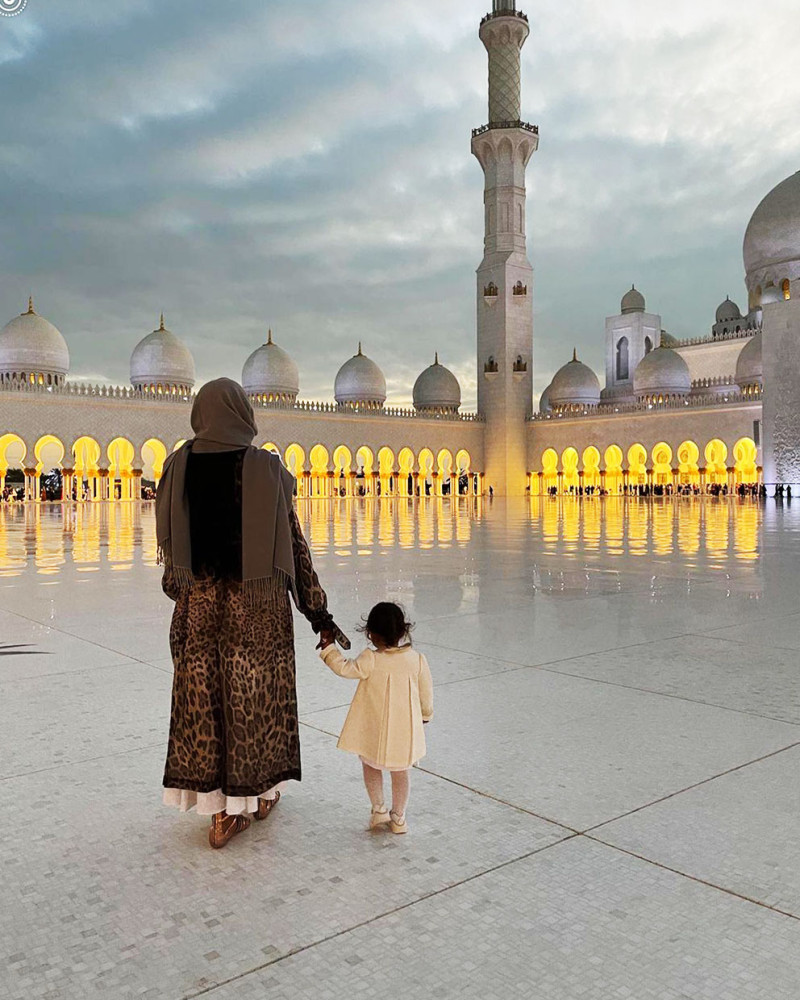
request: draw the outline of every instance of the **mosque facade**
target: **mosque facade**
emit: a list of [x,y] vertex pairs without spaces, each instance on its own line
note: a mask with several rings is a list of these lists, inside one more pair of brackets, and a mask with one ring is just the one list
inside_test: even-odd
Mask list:
[[[336,374],[332,403],[302,400],[298,364],[270,335],[244,362],[241,382],[256,408],[259,446],[276,450],[297,478],[299,496],[353,496],[478,495],[492,489],[498,496],[589,489],[617,493],[631,487],[729,487],[756,482],[800,484],[800,172],[786,179],[764,198],[749,223],[744,240],[747,309],[725,297],[706,336],[679,341],[670,336],[635,286],[622,297],[619,313],[605,320],[605,382],[573,353],[533,407],[533,271],[526,249],[526,172],[539,143],[538,129],[521,118],[521,52],[529,33],[528,20],[512,0],[496,0],[479,27],[489,64],[489,122],[473,130],[472,150],[484,173],[484,254],[476,275],[478,412],[462,412],[459,380],[436,358],[414,384],[412,409],[387,406],[384,372],[360,347]],[[65,499],[140,498],[143,482],[158,483],[167,454],[189,436],[195,372],[190,348],[161,322],[132,350],[129,386],[91,386],[69,380],[70,358],[65,338],[29,301],[27,310],[0,330],[0,495],[14,470],[22,470],[26,500],[40,499],[43,476],[53,467],[61,468]]]

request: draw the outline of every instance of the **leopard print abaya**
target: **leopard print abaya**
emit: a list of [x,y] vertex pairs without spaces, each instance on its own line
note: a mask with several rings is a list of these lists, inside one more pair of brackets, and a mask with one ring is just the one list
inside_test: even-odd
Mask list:
[[[197,580],[191,589],[178,593],[166,574],[164,591],[176,600],[170,634],[174,671],[170,734],[163,786],[206,794],[220,788],[225,796],[255,796],[288,779],[301,780],[301,769],[295,679],[293,619],[288,591],[257,609],[245,601],[241,583],[212,579]],[[295,512],[291,514],[298,607],[316,631],[334,626]]]

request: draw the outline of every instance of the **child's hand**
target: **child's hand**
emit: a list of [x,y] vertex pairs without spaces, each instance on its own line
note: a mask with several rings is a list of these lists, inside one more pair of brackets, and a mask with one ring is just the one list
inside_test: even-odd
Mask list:
[[318,643],[315,649],[323,650],[334,644],[334,632],[327,630],[323,630],[320,634]]

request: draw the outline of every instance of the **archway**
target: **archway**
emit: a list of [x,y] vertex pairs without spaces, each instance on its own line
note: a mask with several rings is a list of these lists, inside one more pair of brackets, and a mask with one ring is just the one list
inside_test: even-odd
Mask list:
[[608,494],[621,492],[624,482],[624,475],[622,467],[623,459],[623,451],[618,445],[611,445],[606,448],[604,455],[605,473],[605,487]]
[[653,485],[663,487],[672,484],[673,479],[672,464],[673,455],[670,446],[664,442],[660,442],[654,447],[652,452],[653,468]]
[[415,495],[413,475],[414,473],[415,457],[413,452],[409,447],[405,447],[400,450],[398,457],[398,462],[400,473],[399,479],[400,495],[408,497]]
[[8,497],[12,499],[18,490],[22,490],[24,496],[24,478],[19,482],[15,483],[7,482],[9,469],[20,470],[14,478],[19,479],[25,467],[24,463],[27,453],[27,448],[23,440],[17,434],[8,433],[0,436],[0,498],[5,497],[5,491],[9,490]]
[[444,496],[454,494],[453,458],[452,453],[447,449],[441,449],[437,456],[437,472],[438,494]]
[[322,498],[329,496],[329,455],[327,450],[322,444],[317,444],[310,450],[309,457],[311,465],[311,496]]
[[360,495],[375,495],[377,478],[374,472],[374,456],[372,450],[366,446],[361,446],[356,453],[356,492]]
[[573,447],[567,447],[562,454],[562,472],[563,491],[566,493],[570,492],[577,493],[580,483],[580,479],[578,470],[579,458],[577,450]]
[[736,484],[751,484],[758,483],[757,446],[751,438],[745,437],[738,440],[734,446],[733,452],[735,463],[735,469]]
[[133,444],[127,439],[120,437],[114,439],[108,447],[107,455],[109,462],[108,476],[109,488],[109,495],[106,499],[133,500],[133,463],[135,456],[135,450]]
[[728,478],[728,472],[726,463],[728,452],[727,446],[721,439],[713,439],[706,444],[704,455],[706,463],[705,472],[706,483],[710,485],[723,486],[727,484]]
[[471,477],[471,456],[467,450],[462,449],[457,452],[456,459],[456,464],[458,480],[458,493],[461,495],[467,495],[477,492],[477,477]]
[[558,453],[552,448],[547,448],[542,455],[542,479],[544,492],[549,493],[554,490],[558,490],[559,481],[558,472]]
[[583,468],[583,483],[584,489],[598,490],[601,484],[601,480],[599,467],[601,458],[599,450],[594,446],[585,447],[582,458]]
[[36,458],[35,477],[32,492],[36,499],[56,501],[71,496],[71,488],[65,491],[64,484],[63,460],[65,455],[65,447],[59,438],[53,435],[44,435],[36,443],[34,447],[34,454]]
[[344,496],[353,496],[352,456],[350,451],[345,445],[340,445],[333,451],[334,489],[335,495]]
[[285,453],[285,463],[287,468],[296,479],[296,489],[298,497],[305,497],[308,495],[307,490],[307,478],[305,474],[305,453],[302,447],[295,443],[288,446]]
[[273,442],[266,442],[261,445],[261,449],[269,452],[276,455],[280,458],[281,456],[281,452],[278,446]]
[[646,485],[647,481],[647,452],[643,445],[638,443],[631,446],[628,451],[628,485],[635,487],[640,487]]
[[629,343],[627,337],[623,337],[617,342],[616,353],[616,381],[623,381],[629,379]]
[[433,487],[434,479],[433,475],[434,461],[434,456],[432,451],[428,448],[423,448],[420,452],[418,457],[419,469],[419,490],[421,495],[425,496],[429,496],[433,494]]
[[681,443],[677,453],[679,482],[681,486],[689,486],[693,487],[700,483],[699,466],[699,447],[694,441],[688,440]]
[[158,439],[152,437],[144,443],[141,450],[142,470],[142,478],[152,483],[157,488],[163,473],[164,464],[168,456],[166,445]]
[[389,447],[385,446],[379,450],[378,455],[379,478],[380,492],[382,496],[390,496],[396,493],[395,459],[393,451]]
[[100,476],[99,466],[101,454],[100,444],[94,439],[88,436],[82,436],[72,445],[73,465],[75,472],[75,499],[81,501],[96,501],[101,499]]

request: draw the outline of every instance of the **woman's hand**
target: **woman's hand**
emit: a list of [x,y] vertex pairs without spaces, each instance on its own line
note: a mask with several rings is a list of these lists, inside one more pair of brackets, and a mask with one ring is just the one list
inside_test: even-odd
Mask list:
[[334,633],[332,630],[323,630],[319,636],[319,641],[315,649],[324,650],[329,646],[334,644],[335,640]]

